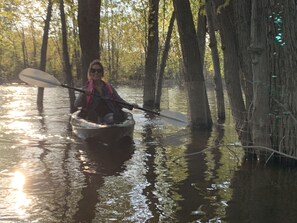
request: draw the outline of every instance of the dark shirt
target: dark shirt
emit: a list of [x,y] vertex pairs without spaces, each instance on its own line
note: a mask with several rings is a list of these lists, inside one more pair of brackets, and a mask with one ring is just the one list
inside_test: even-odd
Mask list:
[[101,97],[100,93],[95,89],[94,91],[94,95],[92,103],[89,106],[89,110],[95,110],[99,117],[102,118],[107,114],[109,113],[113,113],[113,111],[109,108],[107,104],[107,100],[103,100]]
[[[105,100],[100,97],[98,97],[94,95],[90,104],[88,105],[87,106],[86,94],[82,93],[81,92],[75,102],[75,107],[82,107],[82,115],[81,117],[93,122],[97,123],[98,121],[98,116],[101,120],[106,114],[110,113],[114,114],[115,121],[118,122],[122,121],[125,117],[125,116],[122,110],[121,111],[122,107],[128,108],[128,109],[132,110],[133,107],[132,107],[124,100],[119,96],[116,90],[112,87],[112,92],[113,96],[112,97],[108,91],[106,86],[103,86],[102,91],[103,95],[101,97],[114,99],[120,102],[123,102],[124,104],[114,102],[111,100]],[[101,96],[99,92],[95,90],[94,94]],[[82,88],[87,90],[87,87]]]

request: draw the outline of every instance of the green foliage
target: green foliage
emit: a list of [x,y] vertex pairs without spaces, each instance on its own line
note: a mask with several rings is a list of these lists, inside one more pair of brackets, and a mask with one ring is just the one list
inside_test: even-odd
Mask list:
[[[101,58],[106,68],[106,76],[110,78],[121,79],[141,79],[144,75],[144,67],[147,49],[148,11],[148,1],[140,0],[103,0],[101,8],[100,35]],[[0,73],[1,77],[15,78],[19,71],[27,66],[39,68],[40,52],[43,36],[44,20],[47,13],[47,6],[48,2],[45,0],[1,0],[0,5]],[[49,37],[46,68],[48,72],[52,73],[63,79],[62,69],[61,30],[58,0],[54,1],[52,18]],[[68,31],[68,36],[69,52],[74,76],[78,76],[76,64],[80,59],[80,52],[77,19],[77,0],[65,0],[65,9]],[[170,49],[165,72],[165,78],[181,80],[180,76],[183,69],[182,66],[181,54],[178,31],[175,26],[172,36]],[[159,21],[160,55],[161,57],[164,45],[168,27],[173,8],[172,2],[168,0],[161,0],[159,8]],[[197,19],[200,2],[195,1],[191,1],[194,17]],[[208,69],[212,70],[211,63],[208,63]],[[206,61],[212,58],[207,56]]]

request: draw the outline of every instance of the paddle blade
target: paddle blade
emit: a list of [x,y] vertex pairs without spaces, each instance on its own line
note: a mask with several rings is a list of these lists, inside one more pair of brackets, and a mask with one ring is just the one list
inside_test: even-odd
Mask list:
[[61,86],[61,83],[53,76],[43,71],[31,68],[26,68],[19,73],[19,78],[26,83],[33,86],[42,87],[52,87]]
[[183,114],[178,112],[168,111],[162,111],[161,113],[160,111],[160,116],[164,121],[173,125],[181,127],[185,127],[188,126],[188,122],[187,117]]

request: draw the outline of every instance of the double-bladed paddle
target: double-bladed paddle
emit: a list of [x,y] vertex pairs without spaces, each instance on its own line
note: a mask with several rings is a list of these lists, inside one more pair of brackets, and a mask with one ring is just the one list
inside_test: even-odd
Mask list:
[[[19,78],[26,83],[30,85],[44,88],[47,87],[57,87],[57,86],[66,88],[74,90],[79,92],[86,93],[86,91],[85,90],[73,87],[60,83],[54,76],[47,73],[43,71],[31,68],[26,68],[19,73]],[[118,103],[144,111],[150,113],[160,116],[173,121],[177,122],[176,125],[183,126],[187,126],[187,118],[182,114],[177,112],[167,111],[160,112],[151,110],[141,107],[137,106],[110,98],[104,97],[100,97],[104,100],[109,100]]]

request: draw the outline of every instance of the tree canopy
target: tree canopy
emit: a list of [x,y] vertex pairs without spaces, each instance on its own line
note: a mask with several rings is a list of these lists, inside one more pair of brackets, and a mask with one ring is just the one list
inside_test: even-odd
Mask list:
[[[145,59],[147,51],[148,19],[148,1],[129,1],[105,0],[101,2],[100,35],[100,58],[106,66],[109,66],[107,70],[107,76],[116,80],[120,80],[130,79],[141,80],[144,76],[144,71]],[[3,0],[0,4],[0,27],[1,31],[0,36],[0,74],[3,79],[15,79],[19,71],[26,66],[37,67],[39,59],[44,23],[46,15],[47,4],[47,0],[35,0],[13,1]],[[49,36],[49,45],[47,55],[47,71],[61,78],[62,62],[61,41],[62,37],[58,1],[54,0],[52,17]],[[68,32],[69,52],[74,76],[80,78],[82,72],[77,68],[75,58],[81,54],[79,45],[77,12],[78,6],[78,1],[74,0],[68,0],[64,2]],[[182,65],[178,31],[175,28],[171,38],[171,46],[165,71],[165,78],[180,80],[180,72]],[[159,31],[160,49],[164,47],[165,40],[170,19],[173,9],[172,4],[168,1],[160,1]],[[206,64],[211,71],[212,66],[210,62]],[[198,10],[194,4],[193,11]],[[197,13],[194,12],[195,17]]]

